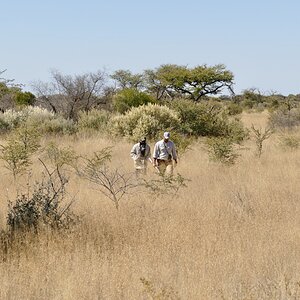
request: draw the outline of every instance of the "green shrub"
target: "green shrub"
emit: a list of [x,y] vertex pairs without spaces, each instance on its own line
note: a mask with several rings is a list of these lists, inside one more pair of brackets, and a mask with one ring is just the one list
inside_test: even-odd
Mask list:
[[8,123],[1,118],[1,115],[0,117],[0,132],[3,133],[4,133],[10,130],[10,126],[9,123]]
[[171,102],[169,106],[178,113],[181,120],[180,127],[180,131],[185,134],[199,136],[231,137],[236,141],[240,142],[248,136],[242,124],[238,119],[230,119],[227,112],[222,107],[222,106],[215,103],[197,103],[187,100],[180,99]]
[[119,136],[123,136],[131,140],[135,141],[139,140],[142,136],[146,136],[150,139],[156,139],[161,137],[163,131],[178,129],[180,124],[180,120],[177,113],[173,110],[165,106],[161,106],[154,104],[150,104],[146,105],[143,105],[139,107],[133,108],[124,115],[114,116],[111,121],[111,130],[114,135]]
[[103,110],[98,110],[94,109],[88,112],[79,112],[78,117],[78,121],[77,125],[79,130],[90,130],[103,131],[107,130],[107,128],[109,121],[111,117],[111,113],[107,111]]
[[24,173],[31,164],[31,155],[35,153],[40,147],[40,131],[36,127],[28,126],[24,126],[14,130],[8,137],[5,145],[1,145],[0,159],[4,160],[6,168],[11,171],[15,179],[17,175]]
[[124,113],[129,110],[133,107],[136,107],[150,103],[155,103],[155,101],[153,97],[145,93],[144,93],[132,88],[122,89],[119,93],[118,92],[115,96],[113,100],[113,106],[116,111],[123,114]]
[[237,115],[242,113],[243,111],[243,110],[242,106],[236,103],[230,102],[226,107],[226,109],[228,113],[228,115]]
[[300,145],[300,138],[296,136],[292,135],[282,135],[280,138],[280,143],[283,148],[285,148],[293,150],[298,149]]
[[40,131],[46,134],[53,134],[70,135],[76,133],[76,127],[73,120],[63,118],[62,116],[56,116],[58,117],[52,119],[46,120],[42,123],[40,125]]
[[220,162],[226,165],[231,165],[235,163],[237,158],[239,157],[234,146],[233,140],[230,138],[218,137],[220,138],[210,138],[206,140],[206,144],[207,150],[209,154],[210,159],[214,161]]
[[32,93],[28,92],[21,92],[21,91],[16,93],[14,98],[16,105],[20,106],[24,106],[33,105],[36,99],[36,98]]

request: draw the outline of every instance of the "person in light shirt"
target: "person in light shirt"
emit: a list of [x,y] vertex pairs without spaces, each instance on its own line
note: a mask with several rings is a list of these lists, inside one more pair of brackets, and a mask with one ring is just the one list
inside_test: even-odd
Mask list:
[[134,161],[134,166],[136,173],[137,178],[141,175],[145,175],[147,171],[147,164],[148,160],[151,162],[150,156],[151,154],[150,146],[148,145],[146,141],[146,137],[143,137],[139,142],[132,147],[130,154],[131,157]]
[[161,175],[173,175],[173,160],[176,165],[177,163],[177,155],[175,145],[170,139],[170,133],[168,132],[164,132],[163,139],[157,142],[155,145],[153,153],[153,167],[158,168]]

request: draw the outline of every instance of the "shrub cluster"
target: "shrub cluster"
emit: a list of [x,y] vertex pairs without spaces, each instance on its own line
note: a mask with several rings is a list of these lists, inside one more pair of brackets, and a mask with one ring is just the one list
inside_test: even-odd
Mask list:
[[67,134],[73,134],[76,130],[76,126],[72,120],[68,120],[45,109],[38,107],[27,106],[21,110],[8,110],[3,113],[0,113],[0,130],[3,132],[11,130],[25,124],[39,128],[39,132],[42,133]]
[[180,126],[180,119],[178,115],[175,111],[171,109],[166,106],[161,106],[154,104],[149,104],[133,108],[127,112],[123,115],[119,115],[112,118],[111,123],[111,130],[114,135],[118,136],[123,136],[131,140],[136,141],[140,139],[141,137],[146,136],[150,139],[156,139],[161,136],[161,132],[168,130],[178,129]]
[[105,110],[101,110],[93,109],[92,111],[86,112],[81,111],[78,115],[78,121],[77,125],[79,130],[82,131],[87,131],[91,130],[100,131],[106,131],[108,128],[109,121],[111,117],[111,113]]
[[238,119],[230,119],[228,114],[220,104],[212,102],[213,103],[197,103],[187,100],[180,100],[170,102],[170,107],[177,112],[181,121],[180,131],[185,134],[196,136],[231,137],[235,142],[240,142],[248,136],[242,124]]
[[271,126],[279,128],[289,128],[293,127],[298,126],[300,125],[300,109],[298,108],[294,108],[289,110],[287,109],[279,109],[275,111],[270,114],[269,123],[270,121]]
[[153,97],[146,93],[136,90],[138,89],[130,88],[126,88],[117,93],[114,97],[113,101],[113,105],[115,110],[120,113],[124,113],[129,110],[133,107],[136,107],[150,103],[155,103],[155,101]]

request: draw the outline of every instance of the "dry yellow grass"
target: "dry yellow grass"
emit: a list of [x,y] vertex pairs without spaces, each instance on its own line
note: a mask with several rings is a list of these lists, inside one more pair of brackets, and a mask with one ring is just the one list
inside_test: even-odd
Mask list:
[[[155,197],[145,194],[130,195],[121,200],[120,211],[115,210],[113,203],[94,190],[87,183],[75,178],[70,183],[70,193],[76,195],[75,212],[82,216],[82,222],[73,232],[63,236],[53,234],[39,236],[38,241],[30,240],[14,249],[7,261],[0,262],[0,299],[300,299],[300,171],[300,151],[287,151],[280,148],[275,134],[264,143],[264,151],[260,159],[254,157],[255,145],[253,140],[246,143],[247,150],[241,150],[241,156],[235,166],[229,167],[210,162],[201,144],[197,144],[180,160],[176,171],[191,180],[187,188],[180,191],[177,198],[166,195]],[[57,139],[60,144],[73,146],[79,153],[89,153],[107,145],[107,141],[96,137],[75,140],[70,138]],[[126,170],[132,170],[132,163],[129,157],[130,144],[114,140],[113,166],[121,166]],[[13,189],[9,175],[2,168],[1,183],[1,223],[4,228],[6,211],[6,189],[9,197],[13,197]],[[264,127],[266,123],[266,114],[245,114],[242,119],[249,128],[251,124]],[[141,277],[148,281],[141,282]]]

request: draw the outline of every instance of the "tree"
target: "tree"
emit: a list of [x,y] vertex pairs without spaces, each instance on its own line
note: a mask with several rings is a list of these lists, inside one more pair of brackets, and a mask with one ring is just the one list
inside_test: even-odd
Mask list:
[[14,100],[17,105],[22,106],[33,105],[35,101],[36,97],[30,92],[22,92],[20,91],[15,94]]
[[73,76],[69,75],[63,75],[57,71],[53,71],[52,74],[53,80],[50,84],[39,82],[35,83],[33,86],[38,95],[38,100],[48,108],[49,108],[56,113],[61,113],[66,117],[72,119],[76,118],[79,111],[83,110],[87,112],[91,109],[96,106],[102,101],[101,97],[104,90],[107,77],[106,73],[103,71],[99,71],[95,73],[88,73],[81,75],[77,75]]
[[148,92],[149,92],[154,95],[154,96],[158,101],[166,96],[169,96],[167,92],[167,86],[163,85],[160,79],[160,77],[157,71],[148,69],[150,70],[145,70],[144,73],[145,84],[147,88]]
[[118,92],[115,96],[113,100],[114,109],[119,112],[121,113],[125,113],[125,112],[133,107],[138,107],[138,106],[150,103],[155,103],[155,100],[149,95],[145,93],[132,88],[127,88]]
[[183,95],[195,101],[199,101],[202,96],[209,95],[215,95],[220,93],[225,88],[234,93],[232,88],[234,76],[230,71],[226,70],[225,66],[220,64],[210,67],[204,65],[193,68],[189,68],[185,66],[180,66],[172,64],[161,65],[155,72],[146,71],[146,75],[149,91],[154,91],[159,97],[168,96],[172,98]]
[[[35,97],[32,93],[28,92],[23,92],[22,89],[22,84],[16,84],[14,83],[14,79],[7,79],[0,77],[0,110],[4,111],[8,109],[13,109],[17,105],[31,105],[35,102]],[[2,70],[4,71],[0,71],[0,76],[6,71],[7,70]]]
[[260,103],[263,103],[264,97],[260,90],[256,88],[252,88],[244,90],[242,94],[244,105],[250,108],[252,108]]
[[111,78],[115,80],[117,84],[118,88],[123,89],[129,88],[129,89],[133,88],[136,89],[140,89],[143,85],[143,75],[141,74],[133,74],[128,70],[117,70],[119,71],[115,71],[111,76]]

